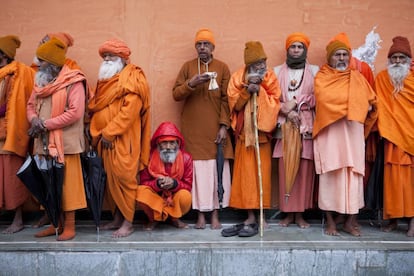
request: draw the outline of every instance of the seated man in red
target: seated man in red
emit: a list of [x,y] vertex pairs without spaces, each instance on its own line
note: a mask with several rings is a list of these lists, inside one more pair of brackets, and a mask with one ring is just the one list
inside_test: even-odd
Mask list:
[[140,173],[140,184],[137,191],[136,199],[140,208],[144,210],[149,219],[149,223],[143,229],[152,231],[158,222],[170,219],[171,223],[178,228],[188,228],[188,225],[179,219],[190,210],[192,201],[191,196],[191,192],[193,176],[193,164],[191,155],[184,151],[184,140],[182,135],[174,124],[169,122],[163,122],[156,130],[151,140],[151,153],[148,167]]

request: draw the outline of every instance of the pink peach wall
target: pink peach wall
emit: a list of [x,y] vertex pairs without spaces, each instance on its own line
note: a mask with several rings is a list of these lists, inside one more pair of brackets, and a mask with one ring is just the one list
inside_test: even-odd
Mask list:
[[131,61],[142,67],[145,71],[151,87],[152,99],[152,126],[154,130],[161,121],[169,120],[179,124],[179,116],[182,105],[173,101],[171,91],[177,73],[183,62],[195,56],[194,41],[194,33],[201,27],[210,27],[215,34],[216,42],[215,57],[227,62],[232,72],[243,64],[243,55],[244,43],[249,40],[261,40],[268,55],[268,65],[273,66],[284,61],[285,54],[284,45],[286,36],[291,32],[300,31],[309,35],[311,42],[308,56],[311,63],[320,65],[324,63],[325,47],[328,40],[338,32],[347,32],[354,48],[364,43],[365,36],[375,25],[383,41],[376,62],[376,72],[385,68],[387,52],[395,35],[407,36],[414,44],[414,0],[270,0],[214,0],[204,1],[182,0],[55,0],[18,0],[14,1],[1,1],[0,18],[1,30],[0,35],[15,34],[21,38],[22,45],[17,54],[16,59],[28,64],[32,61],[38,43],[45,33],[64,31],[70,33],[75,39],[75,44],[68,52],[68,56],[78,61],[92,85],[96,82],[97,73],[101,60],[97,52],[99,45],[108,38],[116,37],[125,40],[132,50]]

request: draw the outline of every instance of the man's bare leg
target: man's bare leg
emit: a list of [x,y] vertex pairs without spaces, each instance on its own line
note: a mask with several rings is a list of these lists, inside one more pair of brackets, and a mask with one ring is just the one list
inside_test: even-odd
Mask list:
[[206,225],[205,215],[204,212],[199,211],[198,214],[198,218],[194,228],[197,229],[205,229]]
[[325,234],[327,235],[334,236],[338,236],[340,235],[338,231],[337,230],[336,224],[333,218],[333,215],[331,211],[326,211],[327,224],[325,230]]
[[11,225],[3,231],[2,230],[2,234],[11,234],[16,233],[22,230],[24,227],[22,216],[22,207],[20,206],[15,209],[15,213],[14,218]]
[[408,237],[414,237],[414,217],[413,217],[410,219],[409,226],[407,234]]
[[394,218],[392,219],[390,219],[388,225],[381,228],[382,231],[385,232],[390,232],[397,229],[398,227],[398,219]]
[[296,212],[295,215],[295,222],[298,226],[299,227],[302,229],[309,228],[310,226],[310,224],[306,221],[305,220],[303,217],[302,212]]
[[280,221],[279,220],[279,225],[284,227],[288,227],[290,224],[294,222],[294,213],[290,212],[289,212],[285,218]]
[[187,229],[189,228],[188,224],[187,224],[183,222],[178,218],[175,218],[171,217],[171,221],[172,225],[180,229]]
[[256,218],[253,210],[249,209],[248,211],[247,209],[248,217],[244,222],[245,225],[256,223]]
[[39,228],[45,225],[50,223],[49,217],[48,217],[46,212],[44,211],[41,217],[37,222],[32,225],[33,228]]
[[115,212],[113,221],[110,222],[101,226],[101,229],[104,230],[112,230],[120,228],[122,225],[124,220],[122,215],[118,209],[116,209]]
[[112,233],[112,237],[115,238],[120,238],[129,236],[134,231],[133,227],[132,222],[130,222],[125,219],[124,218],[121,227],[117,230]]
[[223,228],[222,227],[222,226],[219,220],[219,217],[218,210],[216,209],[212,211],[211,218],[211,229],[215,230]]
[[355,222],[357,215],[353,214],[352,215],[348,215],[348,216],[344,224],[343,229],[346,232],[352,235],[357,237],[361,236],[361,234],[359,228],[355,228]]

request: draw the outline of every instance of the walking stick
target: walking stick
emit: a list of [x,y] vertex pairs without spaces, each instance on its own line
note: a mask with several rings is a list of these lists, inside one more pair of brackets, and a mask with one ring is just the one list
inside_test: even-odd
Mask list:
[[262,181],[261,166],[261,162],[259,146],[258,130],[257,115],[257,93],[253,93],[253,123],[254,127],[255,143],[255,150],[257,162],[258,174],[259,186],[260,208],[260,217],[259,221],[260,229],[260,237],[263,237],[264,216],[263,215],[263,186]]

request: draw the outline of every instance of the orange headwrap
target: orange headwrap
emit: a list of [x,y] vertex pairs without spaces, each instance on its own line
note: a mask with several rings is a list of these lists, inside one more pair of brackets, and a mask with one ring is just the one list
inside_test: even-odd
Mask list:
[[214,45],[215,45],[215,40],[213,34],[211,30],[206,28],[203,28],[198,31],[197,32],[195,38],[195,43],[197,43],[199,41],[207,41]]
[[331,39],[326,47],[327,55],[326,55],[328,62],[331,57],[337,50],[342,49],[347,50],[351,55],[351,47],[347,34],[342,32],[338,34]]
[[124,41],[115,38],[105,41],[99,48],[99,54],[102,58],[105,52],[106,53],[110,53],[120,57],[124,59],[128,62],[129,62],[129,57],[131,53],[130,49]]
[[166,141],[178,141],[177,137],[176,136],[172,136],[164,135],[166,136],[161,136],[157,139],[157,143],[160,143]]
[[285,48],[287,51],[289,47],[295,42],[299,42],[301,43],[308,49],[310,45],[310,39],[304,34],[300,32],[296,32],[289,35],[286,40]]
[[54,37],[57,38],[66,44],[67,47],[70,47],[74,45],[74,41],[73,37],[69,34],[64,32],[59,32],[57,33],[48,33],[47,35],[49,38],[50,39]]

